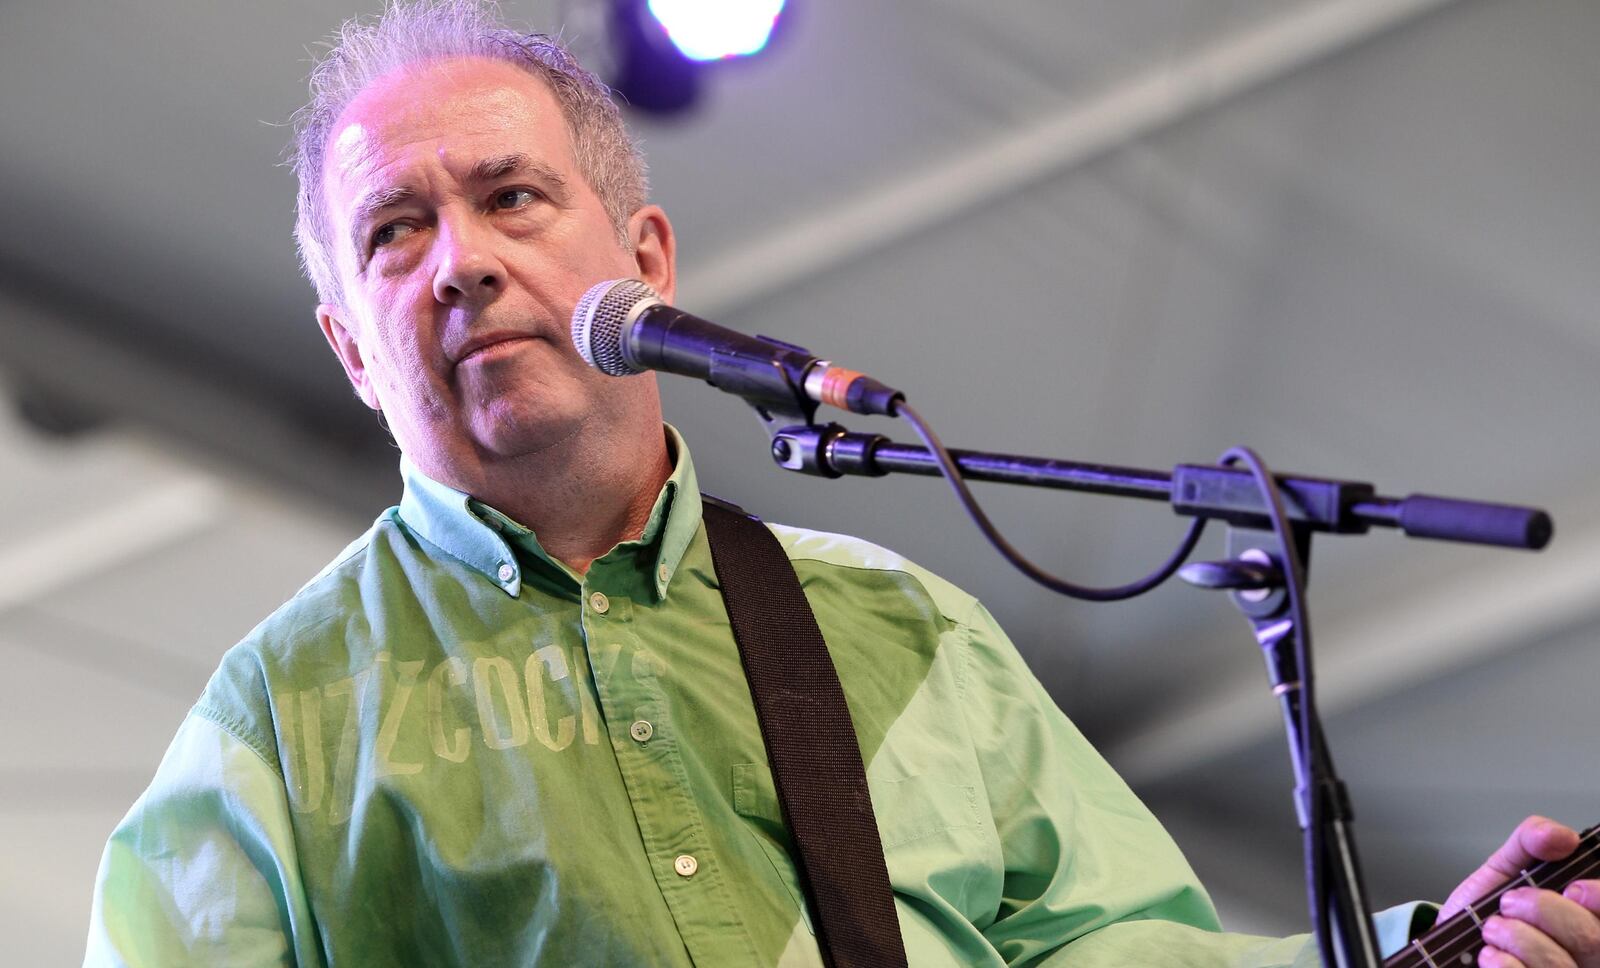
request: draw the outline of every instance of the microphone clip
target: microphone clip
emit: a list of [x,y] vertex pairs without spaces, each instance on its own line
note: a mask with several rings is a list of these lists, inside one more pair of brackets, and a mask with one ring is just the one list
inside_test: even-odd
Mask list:
[[845,475],[878,477],[887,475],[890,470],[876,465],[875,454],[880,447],[892,444],[889,438],[881,434],[852,432],[838,423],[795,425],[779,428],[775,424],[769,425],[772,457],[779,466],[787,470],[828,478],[837,478]]
[[801,420],[807,425],[813,424],[819,403],[808,395],[805,388],[805,377],[820,361],[805,348],[764,336],[755,336],[755,340],[774,348],[776,352],[769,354],[756,354],[716,347],[709,352],[709,371],[706,376],[707,383],[721,390],[737,395],[754,408],[771,436],[776,433],[777,425]]

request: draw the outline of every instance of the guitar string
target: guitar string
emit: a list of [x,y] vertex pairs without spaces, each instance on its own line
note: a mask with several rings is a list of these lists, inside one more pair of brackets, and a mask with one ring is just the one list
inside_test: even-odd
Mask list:
[[[1466,952],[1446,952],[1450,948],[1464,941],[1475,944],[1482,939],[1476,922],[1464,933],[1452,935],[1435,946],[1419,949],[1418,943],[1428,941],[1433,934],[1440,934],[1471,920],[1466,910],[1486,906],[1516,887],[1516,880],[1497,888],[1398,951],[1385,961],[1385,968],[1421,968],[1425,964],[1432,964],[1433,957],[1442,957],[1448,960]],[[1540,886],[1561,880],[1576,867],[1579,871],[1569,881],[1580,879],[1581,873],[1590,872],[1589,862],[1600,850],[1600,825],[1585,830],[1580,836],[1580,843],[1573,853],[1559,861],[1544,862],[1524,872],[1531,876],[1547,864],[1561,865],[1539,873]],[[1600,863],[1592,866],[1600,871]]]
[[[1426,954],[1432,957],[1451,957],[1459,953],[1446,951],[1463,940],[1471,944],[1481,939],[1481,931],[1463,909],[1433,930],[1440,931],[1456,926],[1460,926],[1463,921],[1471,925],[1466,932],[1453,935],[1434,946],[1424,945]],[[1558,862],[1562,866],[1553,868],[1539,879],[1544,883],[1551,883],[1561,879],[1575,868],[1579,871],[1587,871],[1590,860],[1600,854],[1600,838],[1595,838],[1585,850],[1579,850]],[[1469,905],[1475,911],[1481,906],[1486,906],[1518,886],[1514,880],[1498,888],[1490,894]],[[1422,954],[1414,942],[1401,952]],[[1595,833],[1592,829],[1583,839],[1586,840]],[[1427,934],[1416,940],[1426,942]],[[1576,873],[1571,879],[1580,879]],[[1584,847],[1582,839],[1579,846]]]
[[[1488,945],[1481,934],[1481,921],[1476,924],[1463,921],[1459,925],[1468,928],[1465,932],[1451,936],[1441,941],[1431,942],[1426,936],[1413,942],[1394,954],[1385,964],[1385,968],[1437,968],[1456,963],[1469,964],[1472,955]],[[1455,928],[1458,924],[1445,924],[1434,930],[1441,931]]]
[[[1395,968],[1403,964],[1397,960],[1409,954],[1420,968],[1421,959],[1443,958],[1448,961],[1467,951],[1455,952],[1448,950],[1463,941],[1469,942],[1469,948],[1481,940],[1481,932],[1475,923],[1465,933],[1453,935],[1434,946],[1427,945],[1428,935],[1424,935],[1395,955]],[[1542,883],[1554,882],[1563,878],[1575,865],[1580,872],[1588,870],[1586,864],[1590,858],[1600,852],[1600,839],[1596,839],[1586,850],[1578,850],[1557,863],[1561,865],[1543,873],[1540,878]],[[1517,886],[1514,881],[1498,888],[1490,894],[1469,905],[1475,912],[1478,907],[1488,905]],[[1465,909],[1432,931],[1442,932],[1470,920]],[[1585,834],[1585,840],[1595,832],[1591,830]],[[1420,950],[1417,945],[1418,941],[1424,943]],[[1582,839],[1579,846],[1585,846]]]
[[[1561,866],[1552,868],[1540,876],[1541,885],[1563,880],[1576,869],[1580,873],[1589,869],[1588,863],[1591,858],[1600,853],[1600,841],[1596,841],[1585,850],[1577,850],[1571,855],[1558,862]],[[1447,950],[1464,941],[1472,945],[1481,940],[1481,930],[1476,923],[1472,923],[1464,933],[1454,935],[1431,947],[1424,945],[1429,956],[1453,956],[1458,953]],[[1486,907],[1517,886],[1517,882],[1513,881],[1498,888],[1492,893],[1470,905],[1475,913],[1479,907]],[[1472,920],[1463,909],[1435,930],[1442,930],[1455,926],[1465,926],[1463,919],[1468,922]],[[1570,880],[1578,879],[1576,873]],[[1419,940],[1426,941],[1426,936]]]

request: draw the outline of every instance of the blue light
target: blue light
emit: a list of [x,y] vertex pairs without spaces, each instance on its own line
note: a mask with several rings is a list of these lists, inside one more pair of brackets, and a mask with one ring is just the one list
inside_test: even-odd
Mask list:
[[698,61],[709,61],[754,54],[767,44],[785,0],[648,0],[649,10],[662,26],[676,47],[688,58]]

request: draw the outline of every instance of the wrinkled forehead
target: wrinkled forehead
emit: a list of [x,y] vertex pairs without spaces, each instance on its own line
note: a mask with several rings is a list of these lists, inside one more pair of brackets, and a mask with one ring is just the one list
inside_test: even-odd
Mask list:
[[463,171],[487,155],[520,152],[558,171],[571,172],[575,166],[568,129],[558,102],[543,80],[511,64],[479,58],[455,58],[406,67],[376,79],[351,100],[332,125],[323,161],[323,181],[327,199],[336,211],[356,192],[373,188],[411,168]]

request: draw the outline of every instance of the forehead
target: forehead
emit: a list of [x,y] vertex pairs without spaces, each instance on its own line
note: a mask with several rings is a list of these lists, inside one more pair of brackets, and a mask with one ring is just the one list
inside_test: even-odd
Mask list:
[[331,127],[323,168],[324,185],[336,210],[352,192],[391,180],[418,167],[459,174],[483,157],[518,151],[559,171],[571,172],[575,164],[566,124],[556,99],[543,81],[511,64],[479,58],[458,58],[405,68],[382,77],[366,87],[346,107]]

